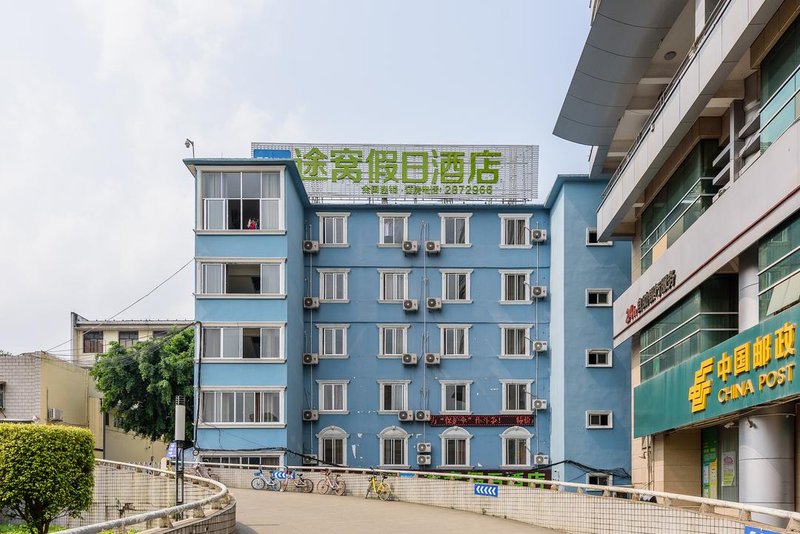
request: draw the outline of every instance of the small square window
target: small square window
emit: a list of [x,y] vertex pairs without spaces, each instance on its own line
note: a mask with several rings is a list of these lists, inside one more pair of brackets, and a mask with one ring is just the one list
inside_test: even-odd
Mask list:
[[119,334],[119,344],[126,348],[131,348],[137,343],[139,339],[139,335],[138,331],[120,331]]
[[586,307],[610,307],[612,304],[612,289],[586,289]]
[[347,412],[347,382],[341,382],[318,381],[319,389],[319,411],[326,413],[343,413]]
[[470,246],[470,239],[469,220],[472,214],[440,214],[441,224],[441,242],[442,246]]
[[588,349],[586,352],[586,367],[612,367],[612,354],[610,349]]
[[596,228],[586,228],[586,246],[612,246],[614,241],[598,241],[598,233]]
[[586,428],[590,429],[613,428],[613,420],[611,411],[586,411]]
[[348,213],[318,213],[319,219],[319,237],[320,245],[325,246],[346,246],[348,243],[347,231]]
[[379,214],[379,245],[388,246],[400,246],[406,238],[407,232],[408,214]]
[[586,478],[586,483],[590,485],[607,486],[612,485],[612,476],[608,474],[602,473],[587,473]]

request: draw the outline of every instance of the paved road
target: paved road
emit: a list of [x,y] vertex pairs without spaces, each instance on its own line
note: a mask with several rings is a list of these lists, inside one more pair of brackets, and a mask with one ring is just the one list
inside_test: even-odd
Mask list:
[[288,493],[229,488],[237,502],[237,533],[245,534],[286,532],[290,531],[358,534],[362,533],[413,532],[435,531],[441,533],[477,534],[502,533],[552,534],[557,531],[532,526],[512,521],[448,509],[398,502],[383,502],[376,499],[367,500],[355,497],[342,497],[313,494]]

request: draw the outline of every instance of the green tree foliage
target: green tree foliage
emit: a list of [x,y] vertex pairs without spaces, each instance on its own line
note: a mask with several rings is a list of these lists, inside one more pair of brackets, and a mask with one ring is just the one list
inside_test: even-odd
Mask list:
[[186,399],[186,441],[191,440],[193,415],[193,370],[194,344],[193,329],[189,328],[171,334],[165,338],[158,338],[140,342],[128,349],[116,343],[112,343],[110,349],[99,357],[91,373],[103,395],[102,411],[114,413],[116,424],[123,429],[154,441],[170,441],[174,435],[174,400],[176,395],[183,395]]
[[74,427],[0,423],[0,508],[25,521],[30,532],[41,534],[46,534],[53,520],[62,515],[77,516],[83,511],[88,509],[92,502],[94,458],[94,437],[90,431]]

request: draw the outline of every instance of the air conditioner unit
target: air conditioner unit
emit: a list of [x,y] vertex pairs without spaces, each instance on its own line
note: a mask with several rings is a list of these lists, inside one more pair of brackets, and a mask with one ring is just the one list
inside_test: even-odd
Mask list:
[[317,465],[318,463],[318,458],[316,454],[306,453],[303,454],[302,463],[304,465]]
[[414,312],[418,310],[418,301],[415,299],[404,299],[403,302],[403,310],[407,312]]
[[318,354],[314,353],[303,353],[302,360],[303,365],[317,365],[319,362],[319,358]]
[[319,418],[319,412],[316,410],[304,410],[303,413],[303,420],[306,421],[317,421]]
[[319,242],[312,240],[303,240],[303,251],[310,254],[319,252]]
[[547,241],[547,231],[542,229],[534,229],[530,231],[531,239],[532,243],[539,243]]
[[441,358],[439,354],[435,353],[426,353],[425,356],[425,364],[428,365],[438,365],[440,364]]
[[534,341],[533,344],[533,348],[535,352],[546,352],[548,349],[548,343],[545,341]]
[[402,363],[405,365],[416,365],[417,363],[417,355],[412,353],[406,353],[402,355]]
[[432,451],[432,444],[429,442],[421,442],[416,444],[416,452],[419,454],[430,454]]
[[441,245],[439,241],[425,241],[425,249],[426,253],[431,254],[436,254],[440,253],[441,249]]
[[533,399],[532,404],[534,410],[546,410],[548,405],[548,401],[545,399]]
[[417,455],[417,464],[422,466],[423,465],[431,465],[431,456],[427,454],[421,454]]
[[416,241],[406,240],[402,242],[402,249],[404,253],[409,254],[416,254],[418,251],[418,242]]
[[440,298],[434,298],[432,297],[427,299],[426,304],[428,309],[431,310],[441,310],[442,306],[442,299]]
[[63,413],[61,409],[57,408],[48,408],[47,417],[49,421],[63,421]]
[[431,417],[431,412],[428,410],[416,410],[414,414],[414,417],[416,421],[430,421]]
[[410,410],[402,410],[398,412],[398,417],[399,421],[407,422],[414,421],[414,412]]
[[549,456],[547,455],[541,454],[538,454],[534,455],[534,462],[532,462],[536,465],[544,465],[549,464]]
[[303,303],[305,309],[318,309],[320,305],[319,298],[315,297],[305,297]]
[[531,294],[531,298],[536,299],[543,298],[547,297],[547,286],[531,286],[530,288]]

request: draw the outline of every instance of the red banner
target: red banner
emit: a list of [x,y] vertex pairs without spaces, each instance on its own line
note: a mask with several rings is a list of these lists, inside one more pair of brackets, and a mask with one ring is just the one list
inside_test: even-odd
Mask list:
[[534,425],[534,415],[432,415],[430,422],[430,426],[530,426]]

